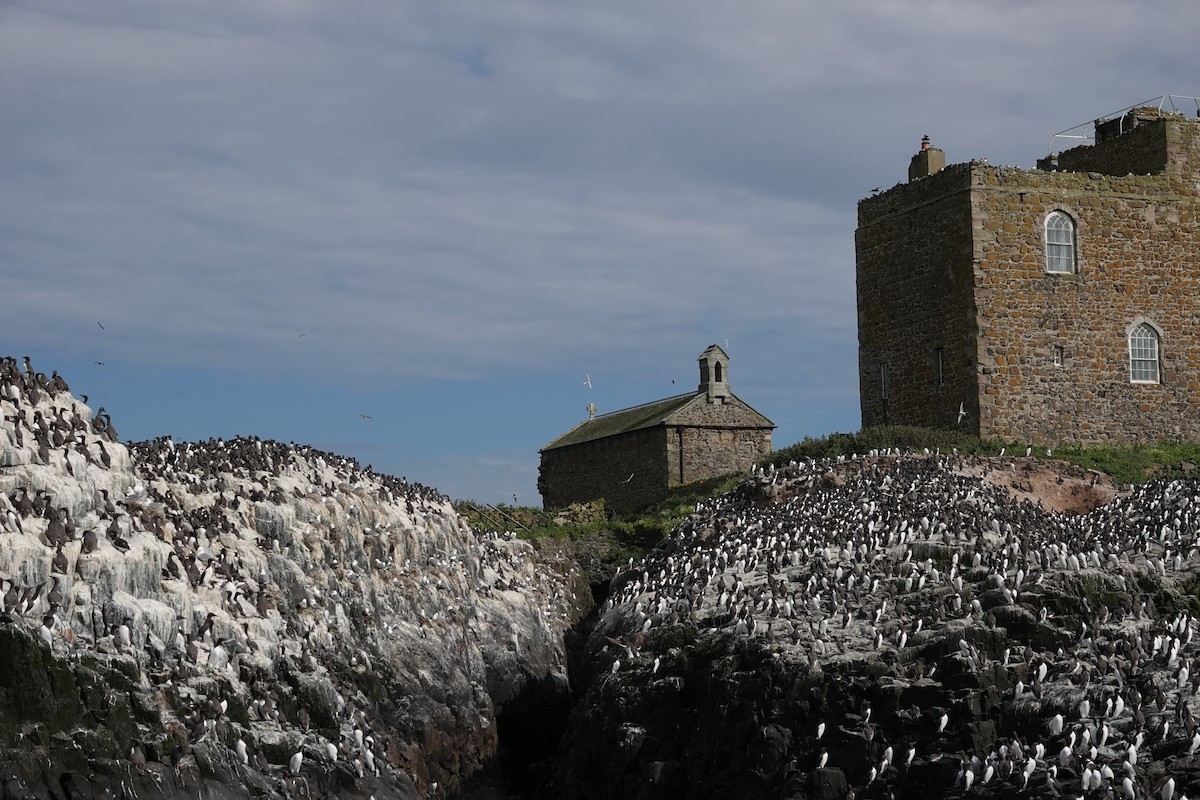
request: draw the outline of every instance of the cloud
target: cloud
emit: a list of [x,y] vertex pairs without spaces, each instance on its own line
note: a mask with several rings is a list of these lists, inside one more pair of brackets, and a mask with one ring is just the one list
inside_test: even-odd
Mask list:
[[[758,375],[765,395],[855,407],[856,377],[853,245],[856,199],[901,180],[923,133],[956,160],[1030,164],[1045,152],[1050,134],[1162,91],[1189,91],[1199,10],[1188,0],[1158,3],[1153,14],[1123,2],[787,2],[498,0],[494,2],[182,2],[41,0],[0,7],[0,149],[0,260],[5,276],[0,338],[90,360],[89,353],[143,365],[285,376],[314,383],[392,388],[449,380],[465,383],[576,371],[581,363],[616,362],[630,378],[678,374],[677,356],[732,338],[739,374]],[[788,410],[780,428],[802,429],[801,411]],[[94,320],[105,320],[106,336],[96,339]]]
[[[32,298],[49,279],[65,291],[50,313],[103,317],[127,332],[128,357],[151,362],[232,363],[272,363],[282,371],[335,362],[348,377],[368,378],[390,359],[403,358],[408,376],[467,375],[501,362],[529,366],[564,357],[554,345],[630,348],[647,335],[714,313],[784,313],[804,299],[779,280],[793,270],[793,256],[840,217],[815,202],[727,185],[708,186],[672,169],[589,175],[586,165],[560,172],[551,157],[514,150],[516,140],[557,141],[514,115],[523,130],[471,135],[475,159],[427,140],[440,118],[418,122],[415,136],[407,138],[403,115],[383,113],[364,129],[361,111],[334,120],[346,100],[328,100],[362,76],[356,58],[309,87],[329,58],[310,36],[265,37],[219,25],[219,35],[184,27],[130,26],[111,31],[97,23],[23,13],[27,36],[70,40],[75,65],[41,65],[57,74],[40,105],[41,117],[68,108],[80,124],[46,139],[17,139],[23,163],[42,165],[6,203],[2,256],[16,267],[14,293]],[[72,75],[100,92],[82,107],[70,101]],[[101,116],[106,93],[118,110],[144,106],[134,125],[126,115]],[[46,317],[41,306],[9,319],[19,329]],[[747,286],[773,287],[770,302],[745,291]],[[620,161],[612,147],[595,149],[601,161]],[[423,86],[420,104],[433,104],[440,93]],[[820,294],[809,297],[814,315],[826,307]],[[234,85],[232,75],[243,69],[254,79]],[[50,326],[65,339],[75,334],[69,326]],[[370,75],[380,96],[392,93]],[[105,79],[84,77],[95,68]]]

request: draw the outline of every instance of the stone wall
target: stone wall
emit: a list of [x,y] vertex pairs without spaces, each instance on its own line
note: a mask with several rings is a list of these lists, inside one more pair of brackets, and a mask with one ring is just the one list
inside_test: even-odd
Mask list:
[[1128,127],[1119,134],[1092,145],[1084,145],[1062,152],[1058,158],[1058,168],[1065,171],[1082,172],[1094,172],[1112,176],[1143,175],[1161,172],[1167,166],[1168,156],[1166,129],[1167,121],[1163,118],[1144,120],[1132,112],[1124,118],[1111,121],[1105,125],[1113,125],[1124,122]]
[[667,458],[670,486],[677,486],[709,478],[747,470],[759,459],[772,451],[772,427],[748,427],[763,424],[760,415],[736,397],[730,396],[725,403],[696,402],[677,413],[674,421],[683,424],[667,429]]
[[[860,202],[857,253],[861,399],[864,425],[905,424],[961,428],[984,435],[1040,442],[1197,438],[1200,428],[1200,121],[1140,112],[1137,126],[1061,155],[1057,172],[991,166],[982,162],[956,165]],[[1127,331],[1144,319],[1161,330],[1161,383],[1131,383]],[[1075,222],[1077,269],[1073,275],[1046,273],[1045,216],[1056,210],[1067,213]],[[937,384],[937,348],[944,348],[944,383]],[[884,397],[880,367],[888,365],[888,397]],[[960,401],[966,416],[957,421]]]
[[1096,124],[1096,144],[1079,146],[1063,152],[1057,158],[1056,168],[1061,171],[1080,172],[1093,172],[1116,177],[1151,175],[1166,175],[1171,191],[1195,195],[1200,174],[1200,121],[1154,108],[1138,108],[1121,117]]
[[543,451],[538,486],[546,509],[561,508],[570,504],[604,498],[609,508],[620,511],[639,507],[662,497],[669,488],[713,477],[744,471],[771,452],[772,424],[735,396],[729,395],[726,402],[707,403],[702,395],[671,417],[669,423],[578,444]]
[[[978,351],[982,434],[1039,442],[1194,438],[1200,435],[1200,210],[1194,186],[1188,195],[1173,190],[1174,177],[1169,175],[1108,177],[1097,173],[1048,172],[977,165],[972,169],[976,299],[980,309]],[[1160,384],[1131,383],[1127,332],[1138,319],[1149,320],[1162,330]],[[1045,270],[1044,218],[1051,211],[1064,210],[1076,223],[1077,274],[1048,274]],[[1140,126],[1123,137],[1163,129],[1156,124]],[[1062,347],[1062,366],[1054,365],[1054,347]]]
[[[960,402],[968,413],[964,426],[977,422],[972,284],[971,164],[959,164],[860,202],[856,239],[860,393],[863,425],[904,424],[950,428],[957,424]],[[888,371],[888,397],[884,397],[881,372],[885,365]],[[937,380],[938,348],[942,350],[942,381]]]
[[610,509],[621,510],[643,505],[662,495],[668,482],[664,440],[666,433],[662,427],[653,427],[542,452],[538,486],[546,509],[562,508],[572,503],[605,498]]
[[668,460],[671,465],[670,476],[672,487],[710,478],[748,470],[757,460],[771,454],[771,431],[755,429],[707,428],[675,428],[668,431]]

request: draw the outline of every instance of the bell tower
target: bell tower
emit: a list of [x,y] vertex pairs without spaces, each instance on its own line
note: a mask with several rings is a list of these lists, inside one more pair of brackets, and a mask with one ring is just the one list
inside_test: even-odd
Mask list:
[[707,393],[707,403],[726,403],[730,395],[728,376],[729,357],[719,345],[713,344],[706,349],[698,358],[700,373],[700,380],[698,391]]

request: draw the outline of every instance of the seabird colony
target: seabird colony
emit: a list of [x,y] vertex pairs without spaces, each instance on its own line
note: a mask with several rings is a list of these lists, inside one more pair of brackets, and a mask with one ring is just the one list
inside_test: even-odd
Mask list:
[[[177,444],[169,436],[127,446],[120,444],[110,416],[74,399],[62,377],[35,372],[28,360],[0,359],[0,624],[23,628],[74,668],[117,668],[135,677],[129,693],[158,708],[161,730],[140,726],[136,740],[117,743],[136,774],[186,790],[224,763],[238,782],[253,783],[268,794],[392,785],[423,795],[471,755],[446,750],[438,725],[457,725],[455,714],[429,704],[464,704],[453,712],[478,714],[458,748],[478,747],[481,761],[495,745],[494,708],[484,689],[487,669],[508,667],[514,675],[562,666],[561,632],[572,621],[574,574],[535,564],[528,544],[470,530],[440,492],[361,467],[354,460],[300,445],[248,438]],[[76,750],[89,746],[83,731],[47,732],[73,737]]]
[[[1030,463],[1027,459],[966,457],[957,454],[878,452],[860,458],[802,462],[756,470],[735,492],[700,504],[665,546],[620,573],[591,644],[596,685],[627,680],[631,688],[685,674],[690,665],[672,630],[684,625],[736,652],[755,652],[819,681],[868,676],[872,690],[831,692],[808,716],[773,719],[769,703],[755,714],[792,729],[792,771],[839,768],[858,797],[904,796],[919,769],[923,786],[935,775],[941,796],[1084,796],[1172,800],[1186,789],[1183,771],[1200,775],[1200,727],[1196,722],[1200,668],[1193,594],[1200,564],[1200,492],[1195,481],[1158,479],[1084,515],[1055,513],[1009,495]],[[996,721],[995,736],[966,732],[983,715]],[[871,697],[889,698],[887,714],[872,714]],[[945,698],[934,708],[905,700],[917,696]]]

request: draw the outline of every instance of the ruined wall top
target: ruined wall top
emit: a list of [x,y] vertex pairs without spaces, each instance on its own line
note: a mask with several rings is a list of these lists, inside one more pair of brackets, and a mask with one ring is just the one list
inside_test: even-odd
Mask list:
[[1138,107],[1110,119],[1095,120],[1094,144],[1075,147],[1038,162],[1040,168],[1059,171],[1099,173],[1112,176],[1169,174],[1185,179],[1194,186],[1195,179],[1200,176],[1200,119],[1152,107]]

